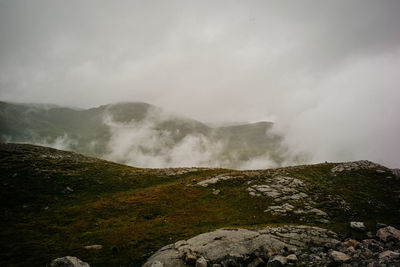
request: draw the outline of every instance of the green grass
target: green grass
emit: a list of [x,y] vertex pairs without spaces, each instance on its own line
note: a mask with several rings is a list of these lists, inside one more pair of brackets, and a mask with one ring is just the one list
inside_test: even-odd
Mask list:
[[[189,186],[194,178],[198,181],[226,172],[241,173],[230,170],[216,169],[200,169],[195,172],[172,176],[165,175],[162,170],[138,169],[105,161],[87,158],[77,154],[26,145],[1,145],[0,154],[1,199],[0,246],[0,266],[43,266],[56,257],[73,255],[95,266],[139,266],[154,252],[164,245],[222,227],[235,227],[254,228],[276,224],[301,224],[296,216],[279,217],[262,212],[272,203],[265,197],[251,197],[246,190],[248,178],[240,178],[223,181],[205,188],[197,186]],[[399,199],[394,192],[400,189],[399,183],[374,170],[349,172],[335,176],[329,171],[336,164],[319,164],[266,171],[254,179],[256,185],[280,172],[289,176],[305,180],[310,188],[309,194],[318,200],[316,206],[329,213],[332,224],[320,225],[357,238],[359,234],[352,232],[347,225],[350,220],[366,221],[372,231],[377,220],[398,227],[399,217]],[[352,208],[346,212],[333,202],[330,196],[345,200]],[[83,246],[101,243],[104,249],[97,251],[86,251]],[[212,194],[212,187],[222,190],[218,196]],[[304,223],[318,226],[311,217]],[[63,156],[60,158],[42,157],[43,154]],[[66,187],[72,188],[73,192],[67,191]]]

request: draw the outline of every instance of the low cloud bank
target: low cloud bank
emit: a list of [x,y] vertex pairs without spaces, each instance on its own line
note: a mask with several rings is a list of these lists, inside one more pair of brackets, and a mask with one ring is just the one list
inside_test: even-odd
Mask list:
[[[107,152],[102,156],[109,160],[120,162],[130,165],[140,167],[162,168],[169,167],[217,167],[241,169],[256,169],[276,167],[281,164],[272,158],[270,154],[277,151],[266,151],[261,154],[256,152],[252,156],[251,151],[247,151],[248,158],[244,160],[240,158],[240,152],[231,148],[228,139],[215,138],[215,130],[211,129],[210,133],[206,134],[193,132],[188,134],[184,134],[177,140],[173,131],[179,131],[179,129],[168,130],[160,129],[160,124],[176,119],[174,117],[152,111],[150,111],[145,119],[139,121],[123,122],[118,122],[109,114],[104,117],[104,122],[110,129],[111,133],[111,137],[107,145]],[[249,149],[245,143],[242,150]],[[282,153],[287,153],[289,158],[289,154],[282,148]],[[269,134],[265,131],[265,135]]]

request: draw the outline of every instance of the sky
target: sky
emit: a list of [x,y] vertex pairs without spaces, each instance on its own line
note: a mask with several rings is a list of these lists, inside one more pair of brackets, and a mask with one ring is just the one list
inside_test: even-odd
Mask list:
[[151,1],[58,1],[0,0],[0,100],[18,102],[48,103],[85,108],[122,101],[143,101],[192,118],[211,123],[244,121],[251,122],[266,120],[275,122],[275,130],[285,136],[287,142],[293,150],[312,153],[311,162],[368,159],[393,167],[400,167],[400,33],[400,1],[393,0],[283,1]]

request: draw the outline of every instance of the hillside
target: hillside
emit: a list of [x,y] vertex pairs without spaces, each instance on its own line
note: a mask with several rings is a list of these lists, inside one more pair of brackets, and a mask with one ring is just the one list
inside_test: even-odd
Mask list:
[[[300,161],[299,156],[291,155],[285,145],[282,137],[272,131],[273,123],[267,122],[252,123],[232,126],[214,127],[195,120],[171,114],[158,107],[149,104],[137,102],[131,102],[111,104],[88,109],[76,109],[51,105],[17,104],[4,102],[0,102],[0,142],[28,143],[52,147],[76,152],[133,166],[150,167],[178,167],[207,166],[231,168],[249,168],[271,166],[279,166],[284,162],[293,162]],[[191,157],[186,157],[189,151],[193,153]]]
[[[337,239],[343,240],[350,237],[360,241],[366,238],[369,231],[374,232],[376,223],[382,223],[400,228],[400,185],[399,180],[390,169],[367,161],[348,163],[328,163],[252,171],[198,168],[140,169],[64,151],[39,146],[1,143],[0,148],[0,206],[2,217],[0,228],[0,266],[42,266],[59,257],[73,255],[95,266],[138,266],[144,263],[152,254],[163,246],[221,228],[259,229],[287,225],[295,227],[299,225],[315,226],[334,231]],[[349,226],[350,221],[365,222],[366,232],[353,231]],[[92,245],[101,245],[100,249],[83,248]]]

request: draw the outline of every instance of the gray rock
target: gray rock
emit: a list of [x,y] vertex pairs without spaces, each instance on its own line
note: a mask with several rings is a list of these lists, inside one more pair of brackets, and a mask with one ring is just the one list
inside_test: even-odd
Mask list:
[[360,245],[361,244],[357,241],[353,239],[349,239],[342,243],[344,244],[343,245],[346,247],[351,247],[349,246],[356,248],[358,248]]
[[90,265],[88,263],[84,262],[77,258],[72,256],[66,256],[64,257],[58,258],[52,261],[50,265],[52,267],[90,267]]
[[384,167],[378,164],[366,160],[362,160],[360,161],[352,162],[348,162],[339,164],[333,168],[331,170],[332,173],[347,171],[350,171],[362,169],[385,168]]
[[207,260],[203,257],[201,257],[197,259],[195,265],[195,267],[207,267]]
[[351,257],[344,253],[337,251],[336,252],[335,250],[330,252],[330,256],[334,262],[339,263],[346,263],[351,261]]
[[286,257],[288,262],[290,263],[294,263],[298,261],[298,259],[296,255],[295,254],[291,254]]
[[218,188],[216,191],[214,188],[212,193],[215,195],[217,195],[221,192]]
[[276,255],[269,260],[267,264],[267,267],[278,267],[285,266],[287,263],[287,258],[280,255]]
[[328,216],[328,214],[321,210],[316,208],[314,208],[312,209],[308,212],[313,213],[318,216],[324,216],[322,217]]
[[387,226],[387,227],[382,228],[377,231],[376,235],[381,241],[386,242],[392,240],[400,241],[400,231],[397,229],[391,226]]
[[385,258],[388,257],[392,259],[395,259],[400,257],[400,253],[399,252],[395,252],[390,250],[388,250],[381,252],[379,255],[379,259]]
[[366,227],[365,229],[365,226],[363,222],[350,222],[350,227],[355,230],[358,231],[362,232],[365,231]]
[[67,186],[65,190],[71,192],[75,191],[71,188],[72,187]]
[[[271,258],[290,251],[290,254],[296,253],[300,255],[309,250],[310,243],[319,248],[318,251],[323,251],[323,247],[334,247],[338,244],[337,235],[332,232],[318,227],[302,226],[282,226],[280,227],[268,227],[258,230],[234,229],[220,229],[212,232],[201,234],[185,241],[182,240],[170,245],[165,246],[151,256],[143,266],[150,267],[153,262],[158,261],[164,263],[164,267],[183,266],[190,264],[195,265],[197,260],[202,257],[208,261],[217,264],[236,266],[232,264],[241,264],[248,260],[252,261],[259,257]],[[294,258],[294,255],[289,258]]]
[[83,247],[87,250],[99,250],[103,248],[103,246],[101,245],[90,245]]
[[205,187],[206,187],[210,184],[215,184],[221,181],[237,178],[239,178],[235,176],[231,176],[226,174],[224,174],[205,180],[201,181],[196,184]]

